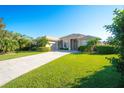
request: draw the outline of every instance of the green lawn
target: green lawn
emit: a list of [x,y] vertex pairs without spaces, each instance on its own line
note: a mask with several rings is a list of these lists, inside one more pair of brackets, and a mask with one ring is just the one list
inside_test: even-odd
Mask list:
[[25,74],[18,78],[8,83],[1,87],[25,87],[23,88],[32,87],[43,88],[43,87],[47,88],[56,87],[78,87],[118,87],[119,83],[120,75],[115,69],[107,59],[105,59],[105,57],[109,57],[110,58],[114,56],[115,57],[117,57],[117,55],[97,55],[79,54],[69,54],[53,61],[34,70],[30,72]]
[[20,51],[22,52],[12,53],[11,53],[0,55],[0,61],[3,60],[5,60],[15,58],[26,56],[31,55],[42,53],[40,52],[28,51]]

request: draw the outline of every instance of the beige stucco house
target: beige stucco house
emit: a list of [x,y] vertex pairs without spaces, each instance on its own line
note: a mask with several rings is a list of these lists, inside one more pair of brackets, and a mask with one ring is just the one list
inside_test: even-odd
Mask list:
[[98,38],[93,36],[88,35],[78,34],[71,34],[60,38],[58,38],[47,36],[45,37],[49,40],[49,44],[46,45],[47,47],[51,47],[52,50],[58,50],[64,48],[68,49],[69,50],[77,50],[78,48],[79,47],[85,45],[87,45],[87,42],[89,39]]

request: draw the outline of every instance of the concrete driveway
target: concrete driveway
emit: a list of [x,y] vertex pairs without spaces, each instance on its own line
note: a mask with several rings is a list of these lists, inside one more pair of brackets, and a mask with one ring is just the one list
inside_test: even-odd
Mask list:
[[52,61],[53,60],[65,55],[71,53],[69,52],[49,52],[41,54],[40,54],[29,56],[23,57],[12,59],[7,60],[3,61],[0,61],[0,86],[1,86],[14,79],[25,73],[26,73],[34,69],[47,63]]

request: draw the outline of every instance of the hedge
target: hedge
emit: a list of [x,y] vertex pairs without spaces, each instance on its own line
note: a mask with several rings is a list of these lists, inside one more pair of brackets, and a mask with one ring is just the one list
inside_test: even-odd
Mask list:
[[114,46],[106,45],[98,45],[100,46],[96,46],[95,49],[96,53],[101,54],[113,54],[117,53],[116,48]]
[[82,52],[86,51],[87,47],[88,46],[81,46],[77,49]]
[[37,51],[43,52],[47,52],[51,50],[51,48],[49,47],[39,47],[38,46]]
[[70,50],[67,48],[60,48],[60,50]]

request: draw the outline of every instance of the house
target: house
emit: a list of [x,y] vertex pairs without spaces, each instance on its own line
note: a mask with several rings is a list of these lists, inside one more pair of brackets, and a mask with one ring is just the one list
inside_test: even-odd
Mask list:
[[51,47],[52,50],[57,50],[67,48],[65,49],[72,50],[77,50],[78,48],[79,47],[85,45],[87,45],[87,42],[89,39],[98,38],[98,37],[88,35],[78,34],[72,34],[59,38],[52,37],[46,36],[46,37],[49,41],[49,45],[46,46],[49,47],[47,46]]
[[46,46],[46,47],[50,47],[52,51],[53,50],[59,50],[58,44],[59,38],[49,36],[45,36],[49,41],[49,42]]

